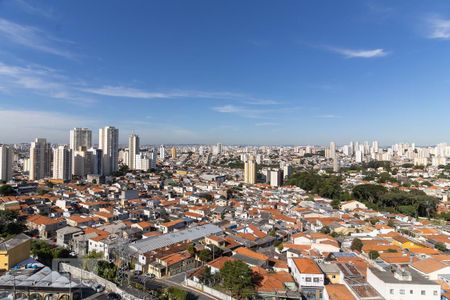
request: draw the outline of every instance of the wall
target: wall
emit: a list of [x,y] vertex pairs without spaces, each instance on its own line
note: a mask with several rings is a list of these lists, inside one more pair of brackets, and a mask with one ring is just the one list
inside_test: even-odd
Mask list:
[[69,272],[75,278],[81,278],[84,280],[91,280],[104,286],[107,291],[113,292],[121,295],[122,299],[131,300],[138,300],[140,299],[126,292],[119,288],[116,284],[105,279],[95,274],[81,269],[70,265],[65,263],[60,263],[60,270],[65,272]]
[[189,279],[186,279],[185,284],[188,286],[204,292],[205,293],[213,296],[219,299],[226,300],[236,300],[236,299],[230,296],[219,291],[204,285],[200,283],[195,282]]

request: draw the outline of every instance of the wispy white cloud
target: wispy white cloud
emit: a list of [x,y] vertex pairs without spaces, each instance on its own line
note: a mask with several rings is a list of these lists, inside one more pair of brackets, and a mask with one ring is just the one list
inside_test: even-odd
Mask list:
[[427,25],[428,29],[426,34],[428,38],[433,39],[447,40],[450,39],[450,19],[444,19],[436,16],[432,16],[427,19]]
[[273,122],[259,122],[261,123],[256,123],[255,126],[260,127],[268,127],[275,126],[279,125],[279,123]]
[[346,48],[326,47],[331,51],[340,54],[347,58],[372,58],[383,57],[387,55],[388,54],[385,50],[380,48],[374,49],[350,49]]
[[0,37],[13,43],[29,48],[50,54],[70,59],[75,59],[79,56],[64,48],[71,42],[67,41],[61,40],[51,36],[44,31],[36,27],[18,24],[0,17]]
[[43,8],[42,3],[41,3],[39,7],[34,5],[29,1],[23,0],[16,0],[12,2],[12,3],[21,10],[29,14],[38,16],[43,17],[49,19],[51,19],[55,17],[54,10],[48,7]]
[[187,98],[210,99],[239,100],[247,104],[260,105],[272,105],[280,103],[275,100],[257,98],[249,95],[230,92],[213,92],[209,91],[187,90],[157,91],[151,91],[123,86],[103,86],[101,87],[94,87],[82,88],[81,90],[85,92],[103,96],[128,98],[145,99],[166,99]]
[[333,114],[324,114],[320,115],[316,115],[315,118],[330,119],[335,119],[342,118],[342,116]]
[[[92,120],[81,117],[75,117],[70,115],[47,111],[18,110],[6,109],[0,108],[0,126],[2,129],[2,139],[11,143],[22,142],[26,142],[30,141],[36,137],[51,137],[53,142],[60,142],[67,143],[67,132],[68,128],[83,126],[87,126],[97,124]],[[20,131],[20,135],[16,134]]]
[[279,106],[271,108],[267,108],[261,109],[247,106],[243,106],[231,105],[229,104],[227,105],[212,107],[212,110],[221,113],[238,115],[242,117],[251,118],[270,118],[276,115],[284,113],[288,113],[297,111],[300,107],[279,107]]
[[39,95],[47,96],[55,99],[59,99],[82,105],[87,105],[95,101],[90,97],[81,94],[73,85],[74,80],[66,77],[62,75],[56,70],[36,65],[26,66],[8,65],[0,62],[0,79],[5,88],[9,91],[14,90],[19,91],[24,90],[31,91]]

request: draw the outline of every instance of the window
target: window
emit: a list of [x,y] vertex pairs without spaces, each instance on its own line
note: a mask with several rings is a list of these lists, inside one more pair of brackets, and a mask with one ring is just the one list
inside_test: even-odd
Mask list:
[[310,277],[306,277],[305,281],[306,279],[306,282],[311,282],[311,278]]
[[426,291],[425,290],[421,290],[421,295],[426,295]]
[[410,294],[413,294],[413,290],[410,290]]
[[394,294],[394,289],[390,289],[390,294]]
[[332,278],[335,279],[336,277],[336,275],[332,275]]
[[438,295],[438,291],[434,290],[436,291],[433,291],[433,295],[436,296]]
[[315,282],[319,282],[319,278],[313,278],[314,283]]
[[405,294],[405,290],[404,289],[400,289],[400,294],[403,295]]

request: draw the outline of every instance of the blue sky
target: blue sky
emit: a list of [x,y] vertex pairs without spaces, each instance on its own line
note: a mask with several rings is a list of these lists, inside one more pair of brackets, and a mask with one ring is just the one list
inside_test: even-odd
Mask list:
[[0,143],[26,142],[40,135],[56,143],[67,143],[70,127],[91,127],[96,134],[98,127],[113,125],[120,129],[122,142],[133,129],[141,136],[142,142],[151,144],[170,143],[290,144],[326,144],[332,139],[341,144],[353,140],[378,140],[383,144],[412,141],[422,145],[450,141],[450,98],[450,1],[365,1],[300,1],[213,1],[209,0],[149,1],[0,1]]

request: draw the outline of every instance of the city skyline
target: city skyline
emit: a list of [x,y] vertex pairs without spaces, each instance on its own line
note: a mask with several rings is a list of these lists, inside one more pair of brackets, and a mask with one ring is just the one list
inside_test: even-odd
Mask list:
[[333,139],[339,145],[354,140],[378,140],[382,146],[404,141],[413,141],[420,145],[434,145],[441,142],[449,142],[450,125],[444,112],[450,108],[448,98],[450,75],[447,68],[450,33],[450,15],[441,12],[449,11],[450,5],[442,2],[424,3],[417,1],[353,1],[342,3],[323,1],[313,3],[288,1],[275,4],[268,1],[213,3],[207,1],[171,2],[160,1],[125,3],[114,1],[92,3],[86,11],[80,2],[0,1],[0,124],[2,128],[1,143],[29,142],[41,136],[54,143],[68,143],[67,130],[76,127],[86,127],[95,130],[109,124],[121,129],[119,143],[124,145],[134,129],[144,144],[213,144],[218,142],[239,145],[325,145]]

